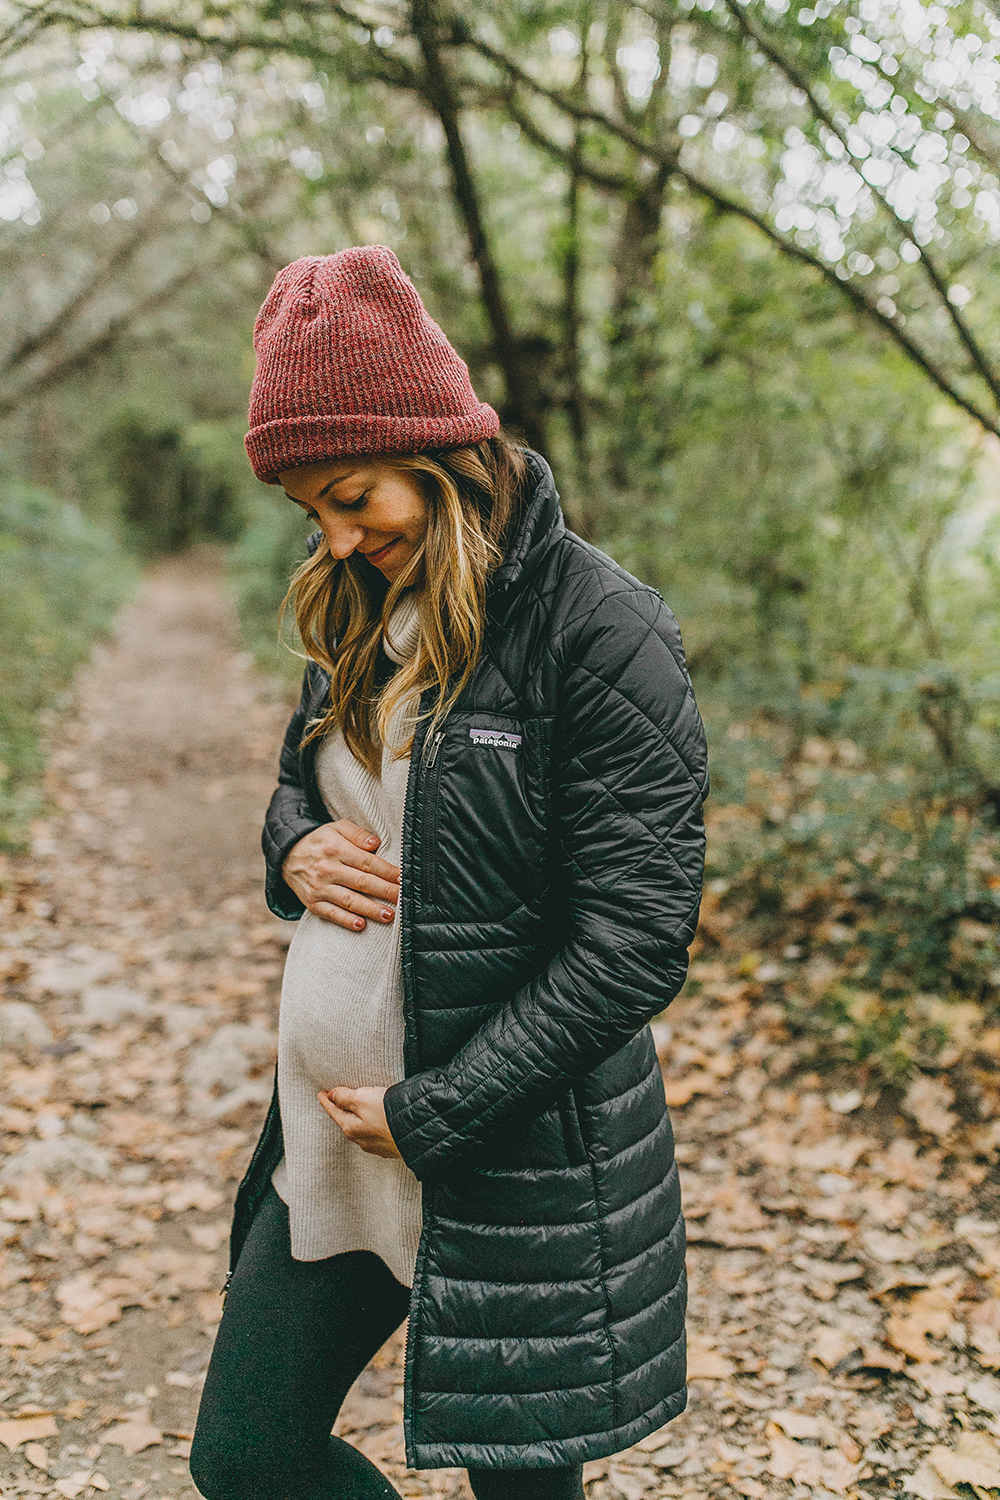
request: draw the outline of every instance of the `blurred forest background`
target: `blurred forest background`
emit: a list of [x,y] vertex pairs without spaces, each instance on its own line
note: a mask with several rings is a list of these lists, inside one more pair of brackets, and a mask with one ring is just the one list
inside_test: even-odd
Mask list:
[[276,642],[275,609],[305,544],[302,514],[253,481],[242,448],[254,314],[276,270],[294,257],[369,241],[391,245],[505,422],[552,461],[570,524],[662,592],[681,621],[712,747],[711,848],[698,974],[753,977],[818,1056],[884,1081],[951,1066],[997,1017],[1000,988],[1000,357],[1000,10],[979,0],[820,0],[810,9],[785,0],[490,0],[461,8],[433,0],[381,4],[203,0],[5,0],[0,7],[0,221],[4,267],[0,317],[0,814],[6,846],[15,847],[39,806],[40,736],[79,662],[151,557],[205,543],[225,546],[247,644],[271,673],[298,671]]

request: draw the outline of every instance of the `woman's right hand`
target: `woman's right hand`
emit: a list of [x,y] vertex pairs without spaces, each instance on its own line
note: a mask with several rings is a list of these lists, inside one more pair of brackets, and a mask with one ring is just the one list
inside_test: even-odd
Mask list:
[[285,857],[282,868],[283,879],[312,914],[352,930],[363,930],[368,919],[387,923],[392,921],[399,894],[400,868],[376,856],[379,836],[347,819],[342,819],[321,826],[299,840]]

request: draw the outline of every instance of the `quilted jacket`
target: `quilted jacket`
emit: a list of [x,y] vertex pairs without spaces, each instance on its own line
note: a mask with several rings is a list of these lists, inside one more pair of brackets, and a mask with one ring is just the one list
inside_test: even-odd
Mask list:
[[[405,1077],[386,1094],[387,1121],[403,1158],[423,1184],[424,1226],[412,1292],[405,1372],[404,1436],[410,1466],[531,1467],[577,1463],[626,1449],[685,1408],[684,1232],[670,1123],[648,1022],[680,991],[697,919],[703,859],[702,801],[707,788],[705,743],[675,621],[659,594],[565,528],[549,466],[529,449],[532,483],[515,536],[488,592],[488,637],[473,679],[434,736],[419,728],[411,757],[403,828],[400,909],[405,1018]],[[316,785],[313,744],[299,750],[304,723],[318,712],[329,682],[312,663],[281,756],[280,779],[264,830],[268,903],[278,916],[294,919],[303,909],[279,873],[291,845],[329,818]],[[232,1263],[283,1148],[276,1100],[236,1201]]]

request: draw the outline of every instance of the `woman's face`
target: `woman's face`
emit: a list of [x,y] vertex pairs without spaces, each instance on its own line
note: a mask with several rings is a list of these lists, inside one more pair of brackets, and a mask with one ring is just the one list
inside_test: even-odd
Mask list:
[[332,556],[341,560],[358,550],[392,582],[419,547],[428,525],[428,504],[414,474],[396,469],[374,457],[362,456],[333,459],[284,471],[278,476],[286,494],[317,522],[328,542]]

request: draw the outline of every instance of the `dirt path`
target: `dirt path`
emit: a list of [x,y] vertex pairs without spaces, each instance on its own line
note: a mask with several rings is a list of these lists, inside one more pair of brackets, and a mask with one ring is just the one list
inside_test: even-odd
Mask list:
[[[0,862],[0,1058],[3,1080],[0,1228],[6,1245],[0,1279],[0,1480],[4,1492],[76,1500],[194,1497],[184,1460],[219,1310],[230,1201],[262,1116],[273,1062],[279,981],[288,932],[263,907],[258,833],[287,709],[238,652],[217,561],[201,557],[158,567],[77,683],[75,711],[54,730],[50,775],[56,813],[36,830],[32,855]],[[666,1496],[798,1499],[906,1494],[937,1500],[1000,1489],[1000,1203],[988,1159],[1000,1140],[994,1125],[962,1119],[939,1080],[922,1080],[899,1107],[806,1074],[777,1007],[767,1002],[768,965],[754,954],[731,973],[701,953],[689,992],[656,1030],[677,1130],[692,1242],[692,1404],[681,1419],[628,1454],[587,1467],[588,1500]],[[399,1340],[361,1378],[338,1427],[387,1471],[404,1495],[469,1496],[461,1473],[410,1474],[402,1467]]]

